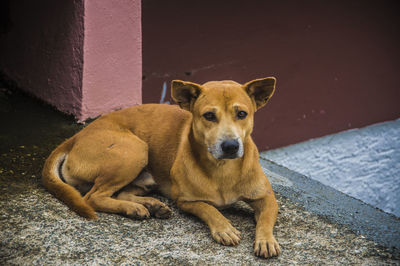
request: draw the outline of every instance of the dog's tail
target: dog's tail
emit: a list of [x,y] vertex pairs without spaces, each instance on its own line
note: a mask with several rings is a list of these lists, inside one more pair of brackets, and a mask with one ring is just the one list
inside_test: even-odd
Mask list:
[[80,215],[87,218],[92,219],[97,218],[95,210],[85,202],[79,191],[72,186],[62,181],[61,176],[61,167],[66,158],[67,154],[72,147],[74,140],[70,139],[63,143],[52,152],[45,162],[44,167],[42,173],[42,182],[45,187],[57,198],[62,201],[72,210],[76,212]]

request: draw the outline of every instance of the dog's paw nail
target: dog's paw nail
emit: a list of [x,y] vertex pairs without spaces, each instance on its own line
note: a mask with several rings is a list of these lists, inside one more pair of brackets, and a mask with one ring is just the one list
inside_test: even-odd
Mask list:
[[156,203],[150,204],[145,204],[146,207],[153,216],[157,218],[165,219],[170,217],[172,213],[171,209],[167,206],[164,204],[160,202]]
[[170,217],[172,213],[171,209],[165,206],[165,207],[160,208],[155,214],[155,217],[158,218],[165,219]]

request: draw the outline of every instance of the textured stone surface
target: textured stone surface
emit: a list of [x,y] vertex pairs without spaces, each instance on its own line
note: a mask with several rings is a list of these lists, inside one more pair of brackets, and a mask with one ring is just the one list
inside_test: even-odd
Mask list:
[[[253,213],[245,204],[237,204],[232,208],[222,212],[244,236],[238,247],[226,247],[216,243],[211,237],[207,226],[196,218],[181,212],[168,200],[160,199],[173,207],[173,216],[166,220],[151,219],[143,221],[137,221],[111,214],[100,214],[97,220],[89,221],[78,216],[44,190],[40,185],[37,177],[21,178],[19,171],[0,181],[1,188],[0,207],[2,211],[0,217],[0,264],[80,264],[84,263],[113,264],[196,264],[246,264],[253,265],[264,264],[266,260],[255,257],[252,253],[255,227]],[[283,250],[281,257],[268,260],[272,265],[291,264],[333,264],[331,263],[382,265],[388,263],[396,263],[396,257],[359,235],[353,233],[344,227],[332,224],[307,212],[286,199],[279,197],[280,212],[276,229],[276,234]]]
[[291,200],[304,207],[306,210],[325,218],[335,224],[343,225],[364,236],[386,247],[394,247],[400,250],[400,218],[382,211],[372,206],[310,178],[278,165],[273,162],[262,159],[260,162],[271,182],[275,191],[279,191],[282,196]]
[[274,150],[263,152],[262,157],[273,161],[281,165],[305,175],[381,209],[394,214],[400,217],[400,120],[396,120],[377,124],[360,129],[351,130],[308,141]]

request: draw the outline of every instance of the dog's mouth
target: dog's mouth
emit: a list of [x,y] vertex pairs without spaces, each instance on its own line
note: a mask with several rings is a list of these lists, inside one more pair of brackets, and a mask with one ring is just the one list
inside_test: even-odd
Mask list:
[[217,141],[217,143],[213,145],[208,147],[208,151],[211,153],[214,158],[218,160],[229,159],[235,159],[239,158],[243,156],[243,144],[240,138],[236,138],[238,139],[228,139]]
[[219,158],[220,160],[227,159],[236,159],[240,157],[236,154],[233,155],[225,155]]

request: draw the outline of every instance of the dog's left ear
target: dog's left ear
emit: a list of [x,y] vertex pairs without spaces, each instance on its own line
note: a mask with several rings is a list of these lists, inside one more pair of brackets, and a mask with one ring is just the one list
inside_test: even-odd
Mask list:
[[256,110],[257,110],[265,105],[272,96],[275,90],[276,79],[273,77],[268,77],[266,78],[258,79],[248,82],[245,84],[243,86],[247,93],[254,102],[256,106]]
[[197,98],[200,94],[203,88],[199,85],[191,82],[182,81],[178,80],[173,80],[171,84],[171,95],[174,101],[179,104],[180,107],[185,110],[190,111],[192,105]]

